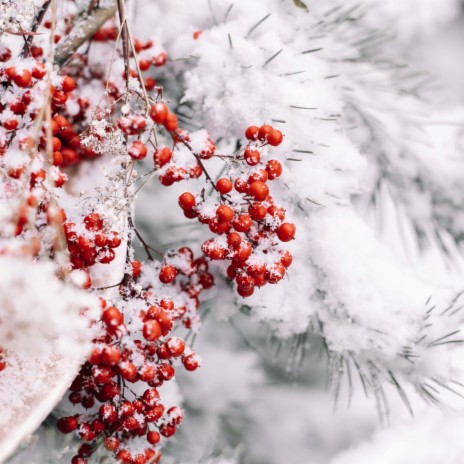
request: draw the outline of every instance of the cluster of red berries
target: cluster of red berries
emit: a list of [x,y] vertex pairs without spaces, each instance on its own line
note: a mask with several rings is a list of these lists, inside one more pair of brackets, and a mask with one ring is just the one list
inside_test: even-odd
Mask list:
[[[0,57],[0,61],[6,61],[0,68],[0,79],[3,79],[4,92],[0,106],[0,155],[4,154],[7,147],[13,146],[12,141],[17,131],[22,128],[22,121],[36,120],[40,106],[38,102],[47,90],[48,85],[45,81],[46,70],[43,62],[30,58],[26,65],[8,65],[12,53],[6,48]],[[61,187],[68,178],[59,168],[75,163],[80,156],[89,157],[96,156],[90,150],[84,149],[79,153],[75,150],[79,149],[80,141],[78,134],[70,129],[70,124],[62,114],[66,111],[66,101],[72,96],[76,86],[74,79],[69,76],[53,79],[54,84],[50,87],[51,97],[51,111],[56,114],[52,119],[49,128],[46,120],[42,125],[42,135],[38,141],[39,150],[46,150],[50,144],[53,154],[50,164],[54,168],[47,171],[37,166],[32,174],[32,182],[36,179],[43,181],[49,175],[52,186]],[[17,163],[13,166],[5,166],[10,177],[17,179],[21,178],[26,171],[26,164]],[[35,143],[30,136],[18,141],[18,148],[22,151],[35,149]],[[41,47],[35,47],[37,56],[41,50]],[[47,136],[51,131],[51,141]],[[39,166],[37,161],[33,165]]]
[[[167,54],[162,48],[156,49],[154,41],[150,39],[146,40],[136,39],[134,41],[134,48],[137,55],[137,62],[139,69],[143,72],[148,71],[152,66],[157,68],[165,65],[167,61]],[[93,37],[92,41],[99,42],[116,42],[119,33],[117,28],[113,26],[101,28]],[[105,82],[109,90],[109,93],[112,97],[119,98],[124,90],[119,88],[118,84],[113,81]],[[144,77],[144,85],[147,91],[153,90],[156,86],[156,80],[150,76]],[[134,69],[130,69],[130,75],[135,78],[138,75]],[[130,50],[132,58],[133,57],[132,50]],[[125,78],[125,71],[122,77]]]
[[[90,213],[83,218],[83,226],[79,227],[73,222],[64,222],[64,229],[70,255],[71,264],[73,269],[86,269],[98,262],[103,264],[107,264],[113,261],[115,257],[114,249],[119,247],[122,241],[120,236],[117,232],[109,230],[103,217],[97,213]],[[91,283],[89,281],[85,287],[90,287]]]
[[[133,283],[120,287],[121,299],[116,306],[110,306],[106,300],[102,299],[101,335],[94,340],[94,349],[70,388],[69,401],[88,410],[86,414],[76,414],[58,419],[57,427],[63,434],[76,431],[82,442],[72,464],[85,464],[100,443],[123,463],[140,464],[160,461],[161,451],[155,447],[163,437],[168,438],[175,434],[183,418],[183,411],[175,406],[167,408],[163,405],[157,388],[175,376],[174,364],[180,360],[187,371],[194,371],[199,367],[200,361],[196,354],[186,346],[183,339],[169,334],[178,322],[184,323],[190,318],[189,313],[196,310],[197,305],[192,296],[186,292],[181,292],[184,296],[183,301],[176,292],[176,301],[184,302],[176,304],[169,296],[158,298],[159,290],[150,286],[137,294]],[[148,445],[143,451],[131,452],[130,441],[138,437],[145,437]],[[143,271],[141,263],[135,259],[132,263],[132,278],[135,283]],[[125,298],[131,293],[130,302]]]
[[[264,163],[263,159],[263,150],[266,145],[277,146],[283,141],[283,134],[267,124],[260,127],[251,126],[246,129],[246,136],[249,141],[243,152],[233,159],[231,172],[241,172],[236,178],[222,177],[214,184],[220,200],[213,210],[209,202],[203,196],[196,196],[189,192],[183,193],[179,198],[179,204],[187,218],[196,218],[202,223],[208,225],[211,232],[222,237],[209,239],[203,243],[202,250],[211,260],[231,260],[227,272],[228,278],[236,280],[238,293],[243,297],[252,296],[255,287],[260,287],[268,283],[276,283],[284,277],[287,269],[292,264],[292,256],[289,251],[279,249],[276,241],[287,242],[294,238],[296,230],[294,223],[285,222],[285,210],[275,204],[269,193],[267,182],[281,176],[282,166],[278,160],[272,159]],[[230,195],[234,189],[237,194]]]
[[[187,247],[183,247],[174,251],[169,251],[165,253],[163,263],[159,273],[159,279],[164,284],[168,284],[174,282],[177,277],[184,276],[183,281],[180,283],[183,290],[188,293],[191,298],[197,299],[201,291],[210,289],[214,284],[214,276],[208,270],[209,265],[205,258],[201,257],[194,259],[194,255],[191,249]],[[186,320],[187,326],[190,327],[190,321]]]

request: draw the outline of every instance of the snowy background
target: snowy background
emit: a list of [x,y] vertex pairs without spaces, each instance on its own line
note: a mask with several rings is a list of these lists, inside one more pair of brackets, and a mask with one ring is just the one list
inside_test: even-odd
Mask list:
[[[247,300],[238,299],[220,280],[201,307],[203,323],[193,345],[202,358],[202,368],[193,373],[181,373],[167,395],[181,400],[187,416],[178,434],[166,445],[164,462],[174,464],[412,464],[462,464],[464,452],[464,356],[459,344],[464,266],[462,257],[464,234],[464,4],[456,0],[367,0],[351,5],[333,0],[305,0],[309,13],[289,0],[144,0],[127,4],[137,34],[159,38],[171,59],[159,77],[188,130],[206,126],[221,151],[230,150],[247,125],[272,120],[285,134],[284,151],[286,172],[276,197],[287,203],[298,228],[297,240],[290,245],[295,263],[283,284],[262,290]],[[137,224],[149,242],[162,250],[187,243],[197,247],[205,231],[184,219],[176,202],[186,185],[165,188],[154,182],[141,192],[136,205]],[[53,431],[54,416],[50,416],[28,443],[9,460],[8,464],[63,462],[73,444]],[[192,33],[202,30],[198,40],[192,40]]]

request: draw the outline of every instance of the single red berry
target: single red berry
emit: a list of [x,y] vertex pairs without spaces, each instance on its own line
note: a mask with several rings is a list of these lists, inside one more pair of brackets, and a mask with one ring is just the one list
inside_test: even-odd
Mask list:
[[106,345],[103,349],[101,353],[101,361],[104,365],[109,366],[116,366],[121,358],[121,352],[119,348],[113,345]]
[[247,139],[252,141],[257,140],[259,131],[259,127],[255,126],[249,126],[246,130],[245,135]]
[[233,186],[232,182],[227,178],[220,178],[216,183],[216,187],[218,191],[222,194],[226,194],[230,192],[232,190]]
[[164,412],[165,407],[161,404],[156,404],[155,406],[149,409],[144,413],[145,417],[146,422],[154,422],[161,418]]
[[31,84],[32,80],[32,74],[29,70],[25,69],[20,72],[17,72],[14,77],[14,80],[15,84],[19,87],[23,87],[23,88],[27,87]]
[[244,179],[240,178],[237,178],[234,183],[235,190],[240,193],[245,193],[248,187],[247,183]]
[[88,230],[93,231],[101,230],[103,227],[103,221],[101,217],[98,213],[92,213],[84,217],[84,222],[85,226]]
[[249,193],[255,200],[262,201],[266,199],[266,198],[269,194],[269,189],[265,182],[258,181],[254,181],[249,187]]
[[284,266],[282,264],[278,263],[278,264],[274,265],[267,271],[266,272],[266,277],[268,281],[270,284],[274,284],[278,282],[285,276],[286,270]]
[[174,376],[175,374],[175,370],[173,366],[165,363],[166,364],[161,364],[159,367],[159,375],[161,379],[167,381],[171,380]]
[[268,143],[272,146],[277,146],[281,144],[283,140],[283,135],[281,131],[276,129],[272,129],[274,130],[271,130],[267,137],[267,139]]
[[281,241],[286,242],[287,242],[293,239],[295,235],[296,231],[296,227],[294,224],[290,223],[284,223],[282,224],[281,224],[277,232],[278,237]]
[[110,327],[115,328],[119,326],[123,323],[124,318],[122,314],[117,307],[111,307],[107,309],[103,312],[103,314],[102,319],[105,324]]
[[158,432],[154,431],[150,431],[147,435],[147,440],[150,444],[155,445],[159,443],[160,439],[160,435]]
[[195,197],[192,193],[188,192],[186,192],[179,196],[178,202],[180,206],[183,210],[190,210],[195,207],[196,203],[196,201]]
[[291,253],[288,251],[286,250],[281,253],[281,262],[284,266],[286,268],[290,267],[293,261],[293,257]]
[[258,150],[253,149],[249,147],[248,146],[245,150],[244,155],[245,161],[246,161],[248,165],[253,166],[257,165],[260,161],[260,154]]
[[202,285],[203,289],[207,290],[211,288],[214,284],[214,276],[210,273],[206,272],[208,273],[201,274],[199,280],[200,284]]
[[150,111],[150,115],[154,122],[158,124],[163,124],[165,121],[169,113],[169,110],[166,104],[162,103],[156,103],[156,104],[152,106]]
[[240,235],[236,232],[230,232],[227,237],[227,242],[229,246],[233,248],[237,248],[240,245],[241,241],[242,240]]
[[273,180],[278,177],[282,174],[282,166],[280,162],[276,160],[269,160],[266,166],[266,171],[268,174],[268,179]]
[[167,424],[163,424],[159,429],[161,434],[167,438],[173,436],[176,432],[176,427],[173,425]]
[[178,357],[182,355],[185,349],[185,341],[178,337],[172,337],[167,340],[167,347],[172,357]]
[[149,320],[144,323],[143,328],[143,335],[146,340],[151,341],[157,340],[162,334],[161,327],[158,321],[154,320]]
[[200,363],[198,357],[194,354],[192,354],[187,356],[182,359],[183,364],[186,370],[191,371],[195,371],[200,365]]
[[146,145],[139,141],[134,141],[129,147],[128,149],[128,153],[131,158],[136,160],[140,160],[144,159],[147,155],[147,150]]
[[76,455],[72,458],[71,463],[72,464],[87,464],[88,462],[88,460],[84,458],[85,457],[78,455]]
[[177,270],[174,266],[166,265],[161,268],[159,275],[159,278],[162,283],[167,284],[173,282],[177,274]]
[[231,222],[234,217],[234,212],[232,208],[226,205],[221,205],[217,208],[216,213],[218,221],[222,223],[225,222]]
[[119,364],[119,370],[123,378],[131,382],[136,380],[137,376],[137,369],[135,365],[131,362],[126,361]]
[[145,390],[142,396],[142,400],[146,406],[150,408],[154,408],[158,403],[160,399],[159,391],[154,388],[152,388],[150,389]]
[[266,141],[268,137],[268,136],[273,130],[272,126],[268,125],[264,125],[260,127],[258,133],[258,139],[261,141]]
[[104,446],[107,450],[112,452],[117,451],[120,445],[120,440],[116,437],[110,437],[112,436],[105,438],[104,442]]
[[262,203],[258,202],[254,202],[249,206],[248,211],[252,219],[257,221],[265,218],[267,214],[267,208]]
[[65,76],[63,79],[62,86],[63,91],[65,92],[69,92],[73,91],[76,87],[76,84],[73,78],[69,76]]
[[141,71],[147,71],[150,67],[151,63],[149,60],[145,59],[140,59],[139,62],[139,66]]
[[244,297],[248,297],[252,295],[254,292],[254,286],[246,287],[237,286],[237,292],[240,296]]
[[138,260],[133,260],[132,262],[131,260],[132,274],[134,278],[136,278],[140,275],[141,271],[142,263]]
[[164,127],[170,132],[171,132],[175,131],[178,127],[178,121],[176,115],[172,114],[174,113],[169,113],[165,119],[164,123]]
[[235,218],[232,224],[234,228],[237,232],[246,232],[251,228],[252,224],[252,220],[249,214],[242,214]]
[[60,432],[67,434],[72,432],[77,429],[78,425],[78,421],[76,417],[70,416],[71,417],[66,417],[60,418],[57,422],[57,427]]

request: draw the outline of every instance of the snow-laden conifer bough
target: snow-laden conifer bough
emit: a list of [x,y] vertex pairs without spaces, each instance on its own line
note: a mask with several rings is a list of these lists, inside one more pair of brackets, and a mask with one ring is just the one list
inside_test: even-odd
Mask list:
[[[204,291],[214,312],[228,319],[241,308],[249,313],[251,322],[265,321],[277,338],[292,340],[293,363],[305,354],[310,336],[327,353],[329,377],[337,398],[344,380],[353,388],[355,374],[365,391],[375,397],[380,414],[388,414],[386,386],[391,384],[409,409],[413,388],[426,402],[437,403],[440,390],[460,392],[462,376],[450,348],[459,347],[461,318],[459,296],[447,306],[434,306],[429,297],[438,289],[421,281],[359,211],[390,211],[387,222],[418,248],[434,247],[449,255],[457,254],[464,235],[462,171],[455,168],[456,144],[434,147],[437,136],[427,124],[429,110],[416,93],[418,83],[393,62],[375,19],[366,14],[370,7],[333,0],[313,3],[289,0],[209,1],[161,0],[143,3],[134,1],[0,0],[0,95],[0,347],[0,461],[7,458],[69,392],[54,413],[59,431],[76,437],[70,451],[71,464],[84,464],[107,454],[127,463],[159,462],[166,439],[175,434],[183,419],[183,411],[163,390],[173,381],[176,369],[197,370],[201,360],[187,344],[200,329],[200,294]],[[137,195],[151,189],[156,177],[162,187],[175,192],[164,209],[178,208],[194,226],[178,248],[158,250],[138,229],[135,216]],[[158,192],[149,199],[148,212],[136,210],[156,228],[157,214],[167,217],[158,198],[170,198]],[[134,259],[135,243],[140,244],[146,260]],[[457,140],[460,133],[450,131],[447,138]],[[165,242],[178,241],[174,230]]]

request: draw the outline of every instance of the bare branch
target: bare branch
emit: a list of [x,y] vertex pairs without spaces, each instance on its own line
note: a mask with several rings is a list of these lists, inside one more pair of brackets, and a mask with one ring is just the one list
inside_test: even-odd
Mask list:
[[76,24],[67,38],[57,47],[54,60],[55,64],[62,66],[68,61],[76,50],[85,42],[94,35],[107,20],[114,16],[117,10],[117,6],[116,1],[113,1],[110,6],[93,10],[91,14],[82,16],[81,18],[76,21]]

